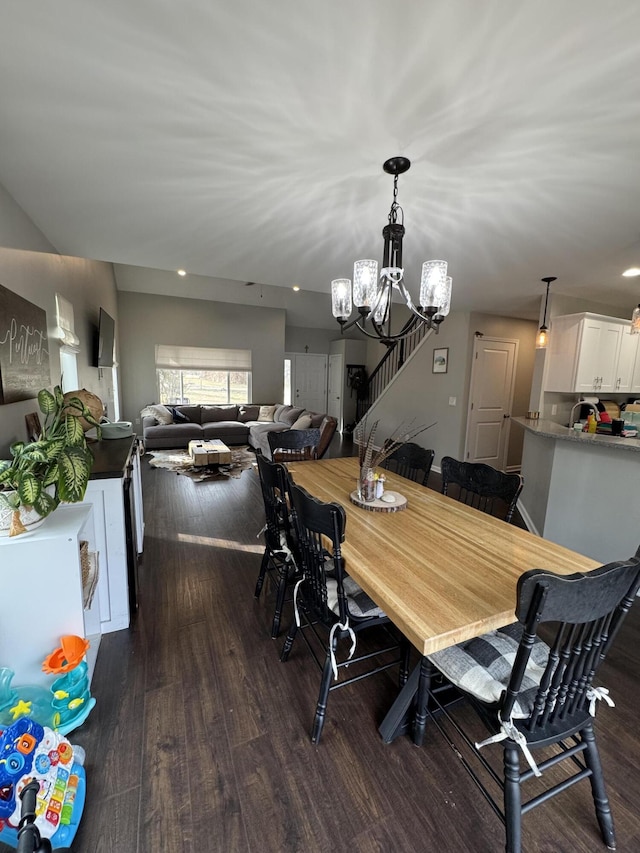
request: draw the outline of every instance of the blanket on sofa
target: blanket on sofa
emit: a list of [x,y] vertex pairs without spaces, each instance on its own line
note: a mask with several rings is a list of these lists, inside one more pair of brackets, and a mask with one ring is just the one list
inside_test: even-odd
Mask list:
[[228,464],[205,466],[195,466],[188,452],[184,450],[156,450],[148,451],[147,455],[150,467],[169,469],[177,474],[187,476],[196,483],[211,479],[232,477],[239,478],[243,472],[255,466],[255,454],[246,446],[231,448],[232,462]]

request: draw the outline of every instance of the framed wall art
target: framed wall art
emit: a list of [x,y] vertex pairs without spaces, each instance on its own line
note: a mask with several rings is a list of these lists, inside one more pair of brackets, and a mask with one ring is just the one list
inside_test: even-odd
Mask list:
[[0,404],[7,404],[37,397],[38,390],[51,385],[48,344],[46,311],[1,285],[0,286]]
[[449,347],[444,348],[435,348],[433,351],[432,373],[447,373],[448,367],[448,355]]

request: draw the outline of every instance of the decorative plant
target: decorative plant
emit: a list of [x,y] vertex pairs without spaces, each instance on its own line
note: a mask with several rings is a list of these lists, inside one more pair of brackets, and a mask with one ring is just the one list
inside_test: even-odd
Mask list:
[[436,422],[425,426],[414,427],[412,422],[400,424],[388,438],[383,441],[381,447],[375,448],[375,437],[379,422],[375,420],[367,436],[367,421],[366,417],[357,424],[354,434],[354,438],[359,447],[359,462],[361,471],[372,470],[378,466],[396,450],[405,443],[411,441],[418,435],[435,425]]
[[86,442],[84,427],[96,426],[100,432],[98,421],[79,397],[62,394],[61,386],[55,386],[53,393],[43,388],[38,394],[38,405],[44,417],[44,424],[37,440],[26,443],[18,441],[11,445],[10,452],[13,459],[0,461],[0,505],[13,511],[9,536],[17,535],[27,531],[20,518],[20,508],[33,509],[42,517],[46,517],[62,502],[79,502],[84,498],[93,462],[93,456]]

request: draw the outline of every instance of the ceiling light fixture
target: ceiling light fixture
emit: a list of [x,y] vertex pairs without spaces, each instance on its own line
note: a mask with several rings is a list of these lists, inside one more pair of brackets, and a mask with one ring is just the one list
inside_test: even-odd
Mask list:
[[546,283],[546,294],[544,312],[542,325],[540,326],[536,340],[536,349],[544,349],[548,346],[549,336],[549,332],[546,324],[546,320],[548,301],[550,283],[558,279],[556,278],[558,277],[551,276],[540,279],[541,281]]
[[623,272],[621,276],[628,277],[635,277],[640,276],[640,268],[636,267],[631,267]]
[[178,275],[182,277],[186,276],[186,271],[183,269],[178,269],[177,272]]
[[[399,156],[387,160],[383,165],[384,172],[394,176],[393,200],[388,217],[388,223],[383,229],[384,244],[382,268],[378,279],[378,262],[374,260],[361,260],[354,263],[353,286],[350,279],[341,278],[332,281],[332,312],[343,332],[354,325],[368,337],[375,338],[388,345],[413,333],[423,326],[437,331],[450,309],[452,279],[447,274],[447,261],[433,260],[423,263],[418,307],[414,306],[412,299],[404,284],[404,270],[402,266],[402,243],[405,232],[403,211],[397,202],[398,188],[398,176],[411,168],[409,159]],[[391,326],[392,297],[394,288],[401,294],[411,315],[397,333],[392,333]],[[350,321],[354,303],[358,314]],[[372,332],[365,326],[370,319]]]
[[294,285],[292,288],[294,292],[296,292],[300,291],[300,287],[298,285]]

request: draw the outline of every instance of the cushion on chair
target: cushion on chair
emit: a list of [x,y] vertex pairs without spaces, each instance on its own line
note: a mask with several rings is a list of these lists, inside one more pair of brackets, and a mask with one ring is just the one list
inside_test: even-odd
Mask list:
[[[343,580],[343,588],[348,600],[348,606],[350,614],[356,618],[381,617],[385,616],[384,611],[379,607],[373,601],[352,578],[346,576]],[[339,607],[337,593],[337,580],[330,578],[326,579],[327,597],[327,604],[330,610],[339,616]]]
[[[522,624],[518,622],[432,654],[427,657],[449,681],[466,693],[470,694],[482,702],[490,704],[498,702],[509,681],[522,633]],[[513,719],[525,719],[530,716],[536,693],[548,659],[549,647],[538,638],[534,643],[522,683],[522,688],[513,710]]]

